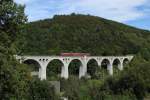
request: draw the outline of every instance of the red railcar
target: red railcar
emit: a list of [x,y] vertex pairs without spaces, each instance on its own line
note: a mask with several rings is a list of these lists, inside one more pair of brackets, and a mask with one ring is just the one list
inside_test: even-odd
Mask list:
[[90,54],[88,53],[62,53],[59,55],[64,56],[90,56]]

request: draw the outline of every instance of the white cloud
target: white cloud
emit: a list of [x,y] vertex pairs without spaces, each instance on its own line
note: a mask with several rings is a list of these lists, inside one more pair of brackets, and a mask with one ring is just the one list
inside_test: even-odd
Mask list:
[[141,6],[145,4],[147,0],[14,0],[17,2],[22,4],[26,4],[26,12],[29,17],[30,22],[31,21],[46,18],[51,17],[55,14],[69,14],[73,12],[78,13],[89,14],[106,18],[114,20],[123,22],[131,20],[134,20],[143,16],[144,16],[144,14],[143,12],[136,9],[136,7]]
[[13,0],[16,2],[20,4],[24,4],[28,2],[30,0]]
[[[143,13],[135,9],[135,7],[137,7],[145,3],[147,1],[145,0],[82,0],[75,2],[74,1],[73,5],[71,1],[70,4],[67,4],[72,6],[69,6],[64,7],[65,9],[60,11],[61,13],[66,12],[66,13],[69,12],[75,12],[87,14],[90,14],[103,17],[119,21],[124,21],[133,20],[142,16],[143,16]],[[65,0],[68,1],[70,0]]]

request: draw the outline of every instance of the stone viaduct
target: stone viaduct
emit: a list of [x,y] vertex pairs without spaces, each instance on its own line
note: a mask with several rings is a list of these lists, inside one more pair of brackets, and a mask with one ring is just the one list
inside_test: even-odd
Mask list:
[[67,79],[68,79],[69,75],[68,69],[69,65],[73,60],[77,60],[80,61],[81,65],[78,67],[80,67],[79,70],[79,78],[84,77],[87,73],[87,65],[90,60],[95,60],[100,68],[102,64],[102,62],[106,61],[105,62],[107,66],[108,73],[111,75],[113,75],[113,64],[116,59],[118,62],[117,66],[119,70],[123,70],[123,65],[125,62],[126,61],[130,62],[133,58],[135,56],[130,55],[124,56],[19,56],[15,55],[16,59],[22,63],[28,60],[32,60],[36,61],[39,65],[40,66],[39,68],[38,75],[41,80],[46,79],[46,70],[49,63],[54,60],[58,60],[62,62],[63,66],[61,66],[61,77]]

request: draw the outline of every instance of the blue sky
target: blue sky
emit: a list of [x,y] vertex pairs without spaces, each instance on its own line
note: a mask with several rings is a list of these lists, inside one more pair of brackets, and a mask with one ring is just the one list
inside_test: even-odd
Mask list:
[[30,21],[34,21],[47,18],[52,18],[55,14],[59,15],[60,14],[68,14],[73,13],[88,14],[101,17],[108,19],[114,20],[120,22],[130,25],[140,28],[150,30],[150,0],[13,0],[16,2],[20,4],[26,5],[25,12],[28,17],[29,22]]

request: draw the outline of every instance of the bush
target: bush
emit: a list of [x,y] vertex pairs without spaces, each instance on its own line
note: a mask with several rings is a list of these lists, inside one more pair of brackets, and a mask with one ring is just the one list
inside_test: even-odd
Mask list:
[[29,93],[30,91],[30,95],[29,99],[32,100],[42,100],[40,99],[45,100],[58,100],[58,94],[57,96],[54,88],[48,81],[45,81],[47,80],[42,81],[38,79],[35,79],[31,81],[30,85],[30,89]]
[[31,78],[29,72],[28,74],[28,70],[25,68],[26,67],[22,65],[17,63],[15,60],[11,59],[7,56],[1,55],[1,52],[0,54],[0,58],[4,58],[2,59],[0,59],[0,99],[3,100],[8,100],[13,98],[14,99],[26,99],[28,96],[28,92],[29,86],[28,88],[28,83]]

